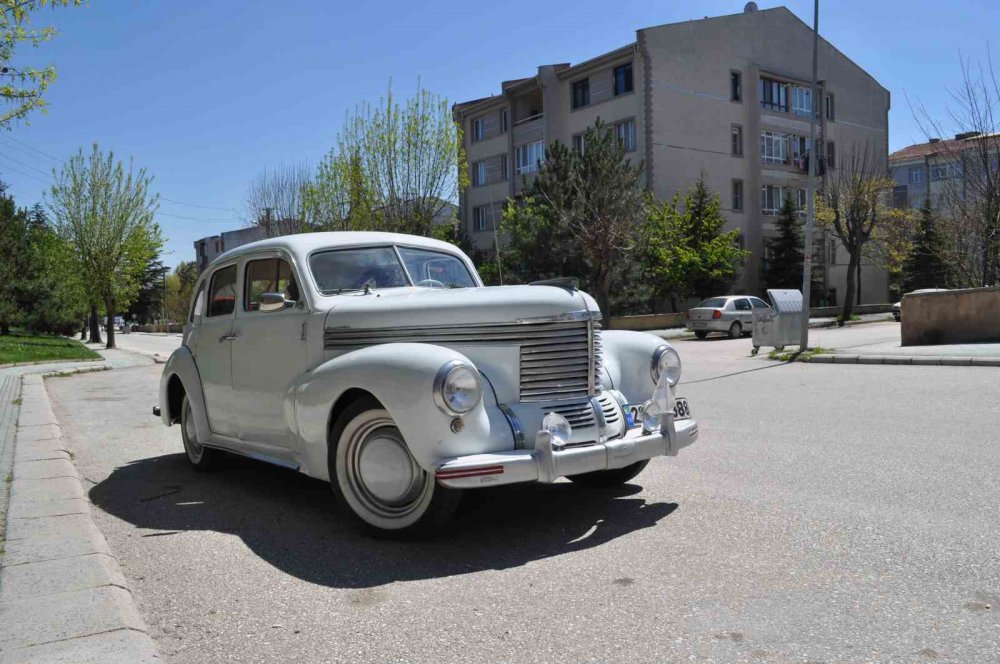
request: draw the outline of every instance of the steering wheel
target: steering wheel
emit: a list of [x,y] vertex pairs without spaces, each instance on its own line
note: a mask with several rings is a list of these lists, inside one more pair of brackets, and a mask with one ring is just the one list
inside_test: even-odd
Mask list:
[[435,288],[444,288],[446,287],[444,283],[440,281],[433,279],[429,278],[420,281],[415,284],[417,286],[421,286]]

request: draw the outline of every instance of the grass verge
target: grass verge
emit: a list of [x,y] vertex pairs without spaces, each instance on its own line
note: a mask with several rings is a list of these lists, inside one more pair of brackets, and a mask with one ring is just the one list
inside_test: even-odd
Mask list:
[[99,354],[75,340],[61,337],[39,336],[20,333],[14,333],[0,337],[0,364],[23,363],[56,360],[81,360],[102,359]]
[[835,352],[834,350],[820,347],[810,348],[804,351],[795,350],[793,351],[783,351],[773,350],[768,354],[769,359],[785,362],[799,361],[800,362],[808,362],[814,355],[823,354],[830,354]]

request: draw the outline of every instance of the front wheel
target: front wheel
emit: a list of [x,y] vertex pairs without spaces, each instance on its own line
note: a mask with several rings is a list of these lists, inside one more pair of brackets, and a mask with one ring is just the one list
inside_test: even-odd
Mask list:
[[181,424],[182,440],[188,460],[195,469],[202,472],[207,472],[216,469],[223,452],[212,448],[206,447],[199,442],[188,397],[185,393],[182,401]]
[[347,506],[363,526],[374,535],[399,538],[425,535],[438,530],[450,519],[458,505],[463,492],[438,485],[433,474],[420,467],[409,451],[406,442],[388,412],[374,398],[364,398],[354,402],[347,408],[332,428],[328,461],[332,488],[339,501]]
[[609,487],[618,486],[626,483],[641,473],[649,463],[649,458],[620,468],[598,471],[568,476],[569,480],[586,486]]
[[697,339],[703,340],[707,338],[708,332],[703,330],[698,330],[700,331],[695,331],[695,335]]

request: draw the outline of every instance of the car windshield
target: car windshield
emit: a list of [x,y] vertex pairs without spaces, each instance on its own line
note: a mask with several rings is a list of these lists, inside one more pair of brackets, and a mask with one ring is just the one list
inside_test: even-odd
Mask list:
[[697,306],[700,308],[724,308],[727,302],[726,298],[718,297],[714,298],[710,298],[703,301]]
[[[326,251],[313,254],[310,259],[310,266],[319,290],[325,294],[334,294],[368,288],[379,289],[403,287],[411,285],[396,252],[393,247],[366,247]],[[402,256],[414,285],[430,287],[471,287],[476,285],[462,261],[451,255],[431,251],[399,247],[399,251]]]

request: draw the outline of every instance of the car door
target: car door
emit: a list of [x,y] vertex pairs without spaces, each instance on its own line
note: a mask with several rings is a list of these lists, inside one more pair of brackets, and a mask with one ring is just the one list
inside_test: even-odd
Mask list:
[[739,320],[745,330],[749,330],[752,328],[753,318],[753,308],[748,298],[740,298],[735,301],[734,306],[736,314],[737,320]]
[[[264,453],[286,458],[292,449],[294,438],[284,413],[290,384],[306,370],[307,350],[305,336],[305,325],[308,314],[293,265],[287,255],[272,253],[249,255],[243,266],[243,292],[235,323],[233,349],[233,387],[240,439]],[[282,293],[286,301],[285,306],[270,310],[260,305],[263,293]]]
[[237,295],[237,264],[230,264],[215,269],[209,281],[208,300],[205,312],[200,321],[196,343],[192,342],[196,364],[201,378],[210,428],[214,434],[235,438],[238,432],[233,406],[232,375],[232,348],[234,317]]

